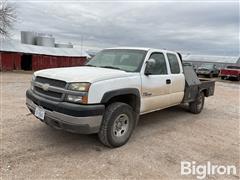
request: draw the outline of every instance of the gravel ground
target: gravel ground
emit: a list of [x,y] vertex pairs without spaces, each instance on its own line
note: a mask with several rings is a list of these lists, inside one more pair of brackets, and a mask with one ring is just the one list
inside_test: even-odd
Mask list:
[[237,175],[223,176],[213,175],[206,177],[209,179],[239,179],[239,155],[240,151],[239,130],[239,102],[240,85],[236,82],[216,82],[215,96],[206,99],[205,103],[205,107],[202,113],[198,115],[190,114],[182,107],[176,107],[141,116],[139,124],[130,140],[125,146],[115,149],[110,149],[103,146],[99,143],[96,135],[80,135],[54,130],[42,123],[29,113],[25,105],[25,92],[29,85],[31,74],[21,73],[1,73],[1,133],[1,168],[0,173],[3,179],[84,179],[122,178],[153,179],[189,179],[197,178],[194,176],[180,176],[180,162],[184,160],[187,161],[196,161],[197,164],[205,164],[210,160],[212,164],[225,165],[235,165],[238,169]]

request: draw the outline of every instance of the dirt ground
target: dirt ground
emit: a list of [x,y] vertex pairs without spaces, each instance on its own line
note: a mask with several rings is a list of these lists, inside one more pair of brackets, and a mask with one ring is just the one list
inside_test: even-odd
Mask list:
[[180,161],[196,161],[197,164],[206,164],[209,160],[212,164],[225,165],[235,165],[238,169],[237,175],[224,176],[214,175],[206,177],[209,179],[239,179],[239,168],[240,138],[239,129],[240,115],[239,111],[240,95],[240,86],[238,82],[230,82],[226,81],[216,82],[215,96],[206,99],[205,103],[205,107],[202,113],[198,115],[191,114],[182,107],[176,107],[145,115],[140,118],[139,124],[130,140],[125,146],[115,149],[109,149],[100,144],[96,135],[80,135],[54,130],[42,123],[29,113],[25,105],[25,92],[29,85],[31,78],[31,74],[21,73],[1,73],[0,77],[1,81],[1,105],[1,168],[0,173],[3,179],[91,179],[116,178],[121,179],[125,178],[132,179],[196,179],[196,176],[181,176],[180,171]]

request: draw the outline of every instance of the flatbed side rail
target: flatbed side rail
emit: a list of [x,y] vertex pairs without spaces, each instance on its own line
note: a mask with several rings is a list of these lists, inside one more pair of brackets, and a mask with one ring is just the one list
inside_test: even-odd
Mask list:
[[214,95],[215,87],[215,81],[203,79],[199,79],[201,83],[199,86],[199,92],[203,91],[206,97],[212,96]]

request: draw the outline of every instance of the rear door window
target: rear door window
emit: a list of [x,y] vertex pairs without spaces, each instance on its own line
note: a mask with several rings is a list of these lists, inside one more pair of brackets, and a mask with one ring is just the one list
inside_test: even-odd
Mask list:
[[178,60],[175,54],[167,53],[168,61],[169,61],[170,69],[172,74],[179,74],[180,72],[180,68]]

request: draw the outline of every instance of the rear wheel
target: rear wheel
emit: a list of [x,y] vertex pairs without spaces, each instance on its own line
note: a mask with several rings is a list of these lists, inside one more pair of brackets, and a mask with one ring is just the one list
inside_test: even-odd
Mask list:
[[118,147],[124,145],[129,139],[134,129],[135,125],[136,118],[134,117],[134,113],[132,107],[127,104],[119,102],[116,102],[111,104],[107,107],[104,115],[103,120],[98,136],[101,142],[105,145],[109,147]]
[[198,114],[202,111],[204,104],[205,97],[203,92],[200,92],[200,93],[197,98],[194,102],[189,103],[189,107],[190,111],[191,112],[195,114]]
[[221,79],[224,80],[225,78],[225,76],[221,76]]

